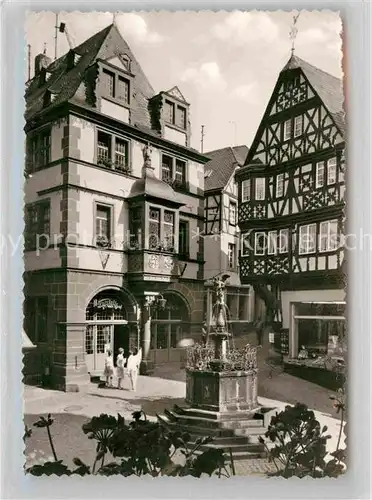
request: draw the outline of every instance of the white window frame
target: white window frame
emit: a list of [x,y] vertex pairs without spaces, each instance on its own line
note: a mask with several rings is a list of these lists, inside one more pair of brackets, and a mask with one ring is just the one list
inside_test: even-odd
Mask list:
[[285,141],[289,140],[292,136],[292,120],[291,119],[284,121],[283,129],[283,135],[284,141]]
[[[235,201],[229,200],[229,225],[236,226],[237,220],[237,205]],[[232,218],[232,214],[233,216],[233,221]],[[232,209],[233,207],[233,211]]]
[[251,179],[245,179],[247,180],[243,180],[241,186],[241,190],[242,204],[251,200]]
[[303,125],[303,115],[299,115],[294,118],[294,137],[298,137],[302,135]]
[[262,232],[256,232],[255,235],[255,240],[254,251],[255,255],[260,256],[266,255],[265,254],[265,245],[263,246],[262,253],[258,252],[257,251],[257,244],[259,236],[263,235],[263,236],[266,241],[266,233],[261,231]]
[[[310,224],[304,225],[299,227],[299,249],[298,251],[300,255],[304,255],[308,254],[315,253],[317,248],[316,241],[317,238],[316,233],[316,223],[312,223],[314,224]],[[306,243],[305,248],[303,250],[302,239],[306,234]],[[313,238],[311,238],[311,232],[313,232]]]
[[[336,183],[337,175],[337,161],[336,157],[334,157],[327,160],[327,185],[332,185]],[[330,171],[332,175],[331,177],[330,175]]]
[[[257,201],[261,201],[265,200],[266,188],[266,178],[264,177],[257,177],[255,180],[255,200]],[[261,194],[260,191],[260,187],[261,189]]]
[[[233,243],[228,243],[228,265],[230,270],[235,269],[236,269],[236,245]],[[231,258],[231,262],[230,264],[230,260]]]
[[[287,228],[283,229],[282,228],[279,232],[279,240],[278,245],[279,253],[281,254],[288,253],[289,249],[289,229]],[[283,240],[285,243],[283,246]],[[284,235],[284,240],[283,238],[283,233]]]
[[[325,183],[325,168],[324,161],[320,162],[317,162],[316,167],[316,177],[315,182],[316,188],[319,188],[324,187]],[[322,181],[320,183],[320,177],[319,173],[322,172],[322,178],[321,176]]]
[[280,198],[284,196],[284,175],[283,173],[276,175],[276,198]]
[[[241,235],[241,246],[240,244],[241,255],[242,257],[247,256],[248,256],[251,250],[252,250],[250,245],[251,233],[249,232]],[[248,245],[245,245],[245,241],[247,240],[248,241]]]
[[[323,253],[337,250],[339,246],[338,237],[338,219],[332,219],[334,220],[324,221],[320,223],[319,238],[319,252]],[[335,225],[336,232],[332,234],[331,229],[332,225]],[[336,238],[334,240],[332,235],[335,234]],[[325,245],[323,246],[324,241]]]
[[277,247],[278,247],[277,243],[278,235],[277,231],[269,231],[268,236],[268,255],[276,255],[277,253]]

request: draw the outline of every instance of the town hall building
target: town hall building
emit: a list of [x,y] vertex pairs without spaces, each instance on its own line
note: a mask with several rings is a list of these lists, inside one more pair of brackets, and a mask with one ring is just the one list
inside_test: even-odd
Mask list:
[[155,93],[130,48],[114,23],[53,62],[44,53],[35,57],[35,75],[26,84],[25,257],[24,291],[25,331],[35,345],[24,371],[25,381],[38,383],[42,377],[53,387],[68,391],[77,391],[93,377],[103,373],[105,353],[110,348],[116,355],[120,346],[127,352],[137,346],[143,349],[142,373],[150,373],[155,364],[181,360],[178,341],[186,336],[199,336],[204,318],[204,255],[202,238],[190,238],[191,234],[204,231],[204,165],[209,159],[190,147],[190,106],[178,88]]

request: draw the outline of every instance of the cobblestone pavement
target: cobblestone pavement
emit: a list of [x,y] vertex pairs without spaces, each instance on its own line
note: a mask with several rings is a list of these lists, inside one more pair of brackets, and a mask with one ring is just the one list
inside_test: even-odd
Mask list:
[[[78,456],[90,464],[94,458],[94,443],[83,434],[81,426],[89,418],[104,413],[116,415],[120,413],[124,418],[131,420],[131,413],[136,410],[143,409],[149,419],[156,420],[156,414],[163,412],[165,408],[172,408],[175,404],[184,405],[185,383],[174,378],[172,380],[156,377],[139,377],[137,391],[110,389],[101,389],[93,384],[89,385],[85,393],[66,393],[25,386],[24,399],[25,422],[29,427],[36,421],[39,415],[51,413],[56,420],[52,430],[55,437],[59,457],[71,465],[74,453],[78,450]],[[34,463],[51,455],[45,429],[34,429],[33,436],[26,442],[26,454],[28,458],[28,463]],[[236,475],[263,475],[273,470],[272,464],[268,463],[266,459],[251,459],[235,462]],[[316,416],[322,425],[327,425],[332,438],[329,442],[329,451],[335,449],[339,427],[339,422],[323,412],[316,412]],[[284,408],[287,403],[272,400],[260,397],[258,402],[267,406],[276,406],[279,410]],[[301,401],[306,402],[302,397]]]

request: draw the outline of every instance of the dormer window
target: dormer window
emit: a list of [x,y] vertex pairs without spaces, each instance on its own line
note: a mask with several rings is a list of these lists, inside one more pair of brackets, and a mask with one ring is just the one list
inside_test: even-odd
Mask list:
[[46,107],[50,105],[51,103],[51,92],[48,90],[47,90],[44,95],[43,102],[43,106]]
[[108,69],[103,69],[102,73],[103,77],[103,96],[111,98],[122,102],[123,103],[129,104],[130,98],[129,96],[130,84],[129,80],[118,74],[112,71],[106,70]]
[[166,100],[165,103],[165,119],[166,123],[173,125],[179,128],[186,129],[187,117],[187,111],[185,107],[176,104],[170,101]]

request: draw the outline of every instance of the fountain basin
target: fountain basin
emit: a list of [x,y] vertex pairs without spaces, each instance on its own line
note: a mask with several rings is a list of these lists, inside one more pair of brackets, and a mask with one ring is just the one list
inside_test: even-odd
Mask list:
[[241,371],[223,371],[201,370],[188,367],[186,370],[186,403],[194,408],[221,413],[226,413],[234,411],[244,411],[251,412],[256,410],[259,406],[257,400],[257,370]]

